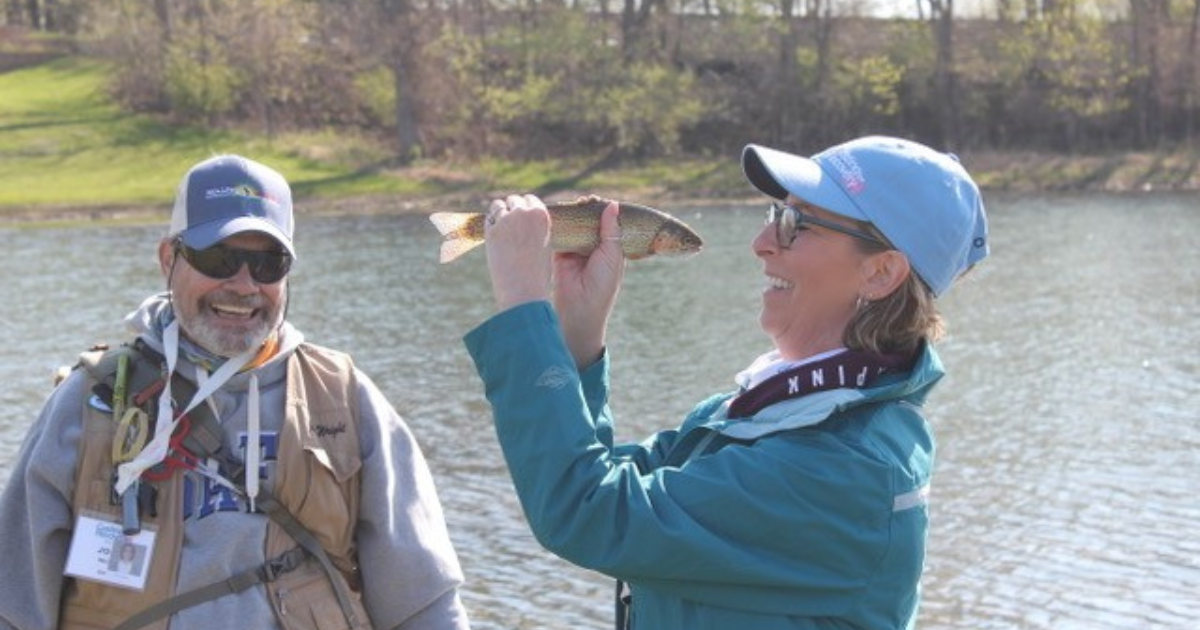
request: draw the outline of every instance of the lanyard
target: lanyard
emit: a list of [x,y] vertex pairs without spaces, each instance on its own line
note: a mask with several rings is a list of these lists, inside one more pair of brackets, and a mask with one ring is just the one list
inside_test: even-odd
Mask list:
[[203,402],[223,385],[255,356],[257,349],[253,348],[227,361],[209,378],[204,380],[192,398],[179,414],[174,413],[170,384],[178,360],[179,334],[179,324],[177,319],[166,326],[163,332],[163,345],[167,368],[164,387],[159,397],[157,420],[154,437],[135,458],[118,466],[118,479],[114,489],[120,495],[141,476],[143,472],[163,461],[168,453],[170,439],[181,417]]

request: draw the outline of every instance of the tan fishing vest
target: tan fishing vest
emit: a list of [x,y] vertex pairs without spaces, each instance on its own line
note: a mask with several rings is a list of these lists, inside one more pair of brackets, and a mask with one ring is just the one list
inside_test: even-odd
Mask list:
[[[370,630],[370,623],[362,604],[354,535],[359,511],[361,459],[358,436],[358,389],[350,356],[310,344],[303,344],[288,358],[285,420],[280,434],[273,492],[280,502],[317,538],[351,590],[357,625],[351,628],[324,571],[312,558],[266,585],[278,621],[284,630]],[[108,630],[147,607],[174,595],[183,534],[182,512],[182,474],[177,474],[157,485],[157,517],[142,513],[142,525],[156,528],[157,535],[145,591],[139,592],[70,577],[65,582],[59,630]],[[111,451],[116,425],[111,416],[84,404],[83,430],[73,503],[75,514],[92,513],[120,520],[120,506],[111,502],[114,469]],[[274,558],[298,545],[281,527],[271,520],[265,540],[265,558]],[[163,619],[143,627],[152,630],[166,630],[169,620]],[[98,378],[91,370],[86,395],[90,397]]]

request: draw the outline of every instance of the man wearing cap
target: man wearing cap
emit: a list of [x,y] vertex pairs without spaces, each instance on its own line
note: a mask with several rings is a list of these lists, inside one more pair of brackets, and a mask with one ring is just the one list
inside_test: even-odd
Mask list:
[[[698,403],[679,426],[637,443],[614,445],[605,334],[623,274],[616,203],[601,218],[599,247],[589,254],[553,254],[547,244],[550,220],[541,199],[523,194],[493,201],[485,239],[497,313],[464,337],[493,409],[496,431],[529,524],[540,542],[560,557],[618,579],[617,626],[641,629],[909,629],[917,620],[935,442],[922,405],[944,371],[932,345],[942,330],[934,299],[987,254],[987,221],[977,187],[954,157],[901,138],[866,137],[839,145],[809,158],[750,144],[743,152],[742,167],[751,184],[772,199],[766,223],[750,244],[764,271],[760,325],[774,345],[733,377],[736,388]],[[712,317],[722,317],[719,299],[712,304]],[[666,360],[689,361],[686,350]],[[745,349],[729,348],[736,362]]]
[[[210,630],[223,627],[294,630],[361,629],[464,629],[469,625],[457,591],[463,579],[426,462],[405,423],[348,355],[312,344],[285,319],[289,270],[295,258],[291,193],[287,182],[275,170],[241,156],[223,155],[199,163],[185,175],[178,190],[168,233],[157,252],[168,292],[150,297],[125,319],[137,340],[119,348],[88,353],[53,393],[27,438],[0,501],[0,553],[8,561],[0,593],[0,630],[111,629]],[[143,571],[133,574],[108,569],[117,541],[144,549]]]

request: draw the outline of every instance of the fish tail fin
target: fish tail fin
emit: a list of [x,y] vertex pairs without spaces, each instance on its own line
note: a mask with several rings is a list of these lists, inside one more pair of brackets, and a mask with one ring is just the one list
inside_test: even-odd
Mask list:
[[439,262],[444,264],[452,261],[483,242],[483,214],[478,213],[435,212],[428,217],[444,239],[440,248]]

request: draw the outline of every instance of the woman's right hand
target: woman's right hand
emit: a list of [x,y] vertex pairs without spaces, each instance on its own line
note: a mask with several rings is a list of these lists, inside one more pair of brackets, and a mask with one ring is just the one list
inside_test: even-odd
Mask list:
[[502,199],[496,199],[491,202],[485,223],[485,244],[494,297],[499,310],[503,311],[523,303],[549,299],[551,273],[550,216],[542,200],[533,195],[510,195]]

